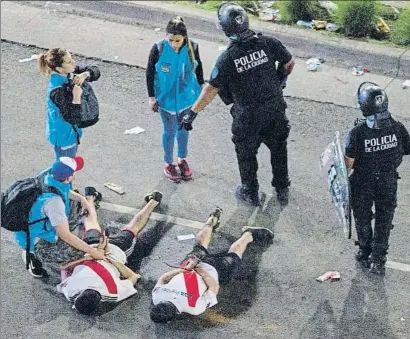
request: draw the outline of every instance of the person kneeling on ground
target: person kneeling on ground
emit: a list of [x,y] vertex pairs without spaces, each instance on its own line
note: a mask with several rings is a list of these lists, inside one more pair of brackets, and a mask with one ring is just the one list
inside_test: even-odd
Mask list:
[[[134,286],[141,277],[126,266],[127,258],[135,251],[144,251],[144,246],[148,246],[150,239],[154,239],[152,232],[156,230],[152,228],[139,234],[145,227],[154,208],[161,202],[162,196],[160,192],[155,191],[145,197],[147,203],[140,212],[136,214],[129,224],[118,233],[107,238],[101,231],[97,218],[95,208],[93,208],[94,196],[85,195],[91,206],[89,213],[85,218],[84,223],[85,228],[84,241],[92,246],[98,245],[99,250],[105,249],[106,260],[95,260],[84,258],[82,262],[76,265],[69,277],[64,279],[57,287],[58,291],[64,294],[67,299],[74,304],[73,307],[80,313],[88,315],[96,311],[101,302],[109,302],[114,303],[119,302],[137,293]],[[63,267],[62,276],[66,273],[69,264]],[[78,263],[81,259],[74,262]]]
[[172,320],[178,313],[187,313],[193,315],[199,315],[209,308],[217,304],[217,296],[219,292],[219,283],[224,284],[229,281],[233,273],[241,263],[242,257],[249,243],[254,242],[270,242],[273,238],[273,232],[265,228],[244,226],[241,237],[233,243],[227,253],[219,254],[210,254],[207,249],[211,239],[213,231],[219,226],[219,218],[222,210],[218,208],[212,213],[202,229],[196,236],[196,243],[193,250],[182,263],[180,267],[165,274],[160,277],[152,293],[152,307],[150,313],[151,319],[155,322],[165,323]]
[[[30,233],[29,241],[25,231],[19,231],[15,233],[15,239],[18,245],[23,249],[27,249],[27,239],[29,243],[30,251],[28,255],[23,251],[23,261],[28,262],[28,270],[31,275],[37,278],[46,277],[48,274],[35,254],[34,249],[37,242],[41,239],[54,244],[59,238],[74,248],[83,252],[87,253],[96,259],[104,259],[104,254],[98,251],[90,246],[70,232],[68,217],[70,210],[70,200],[80,203],[83,211],[87,210],[90,204],[87,202],[86,198],[71,189],[72,182],[75,178],[75,173],[84,167],[84,159],[78,156],[73,158],[67,157],[61,157],[54,163],[52,167],[41,172],[38,177],[47,188],[38,198],[35,202],[30,211]],[[97,197],[97,204],[101,197],[101,193]]]

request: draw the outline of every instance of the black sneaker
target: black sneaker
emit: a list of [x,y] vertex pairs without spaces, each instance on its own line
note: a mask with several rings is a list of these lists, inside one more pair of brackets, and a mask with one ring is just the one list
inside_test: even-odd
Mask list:
[[102,199],[102,194],[95,189],[95,187],[85,187],[85,196],[93,196],[95,197],[94,202],[96,209],[100,208],[99,207],[99,203]]
[[220,221],[219,219],[223,210],[219,207],[215,207],[217,208],[209,215],[209,217],[213,217],[217,219],[215,224],[213,225],[212,226],[214,232],[220,225]]
[[145,195],[144,199],[147,203],[152,199],[158,202],[159,203],[161,203],[162,199],[163,196],[161,192],[157,191],[154,191],[150,193],[146,195]]
[[247,187],[244,185],[238,185],[236,189],[235,194],[236,199],[244,201],[252,205],[253,206],[259,206],[260,202],[258,192],[257,190],[252,190]]
[[359,249],[355,256],[356,261],[360,263],[363,267],[368,268],[370,268],[370,264],[369,259],[370,251]]
[[369,272],[374,274],[381,275],[385,275],[385,263],[380,263],[372,262],[370,265],[370,267]]
[[[29,253],[29,265],[28,272],[34,277],[39,278],[48,277],[48,274],[46,270],[42,267],[42,263],[40,261],[33,253]],[[22,258],[24,263],[26,264],[26,251],[22,251]]]
[[289,201],[289,187],[284,187],[286,188],[276,188],[277,197],[281,205],[287,205]]
[[246,232],[250,232],[252,234],[253,240],[253,241],[258,242],[269,243],[273,240],[274,236],[274,233],[270,230],[266,228],[262,227],[256,227],[246,226],[242,228],[242,234]]

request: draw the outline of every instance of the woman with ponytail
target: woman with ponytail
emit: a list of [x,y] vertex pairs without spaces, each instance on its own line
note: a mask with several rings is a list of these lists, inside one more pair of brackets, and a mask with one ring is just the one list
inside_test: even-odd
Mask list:
[[[82,91],[81,86],[86,79],[89,82],[97,80],[100,76],[100,72],[97,66],[82,67],[76,66],[71,54],[65,48],[53,48],[44,53],[39,55],[38,62],[38,68],[41,74],[50,75],[49,85],[47,92],[47,138],[54,148],[56,160],[63,156],[73,157],[76,155],[82,134],[81,128],[75,127],[65,120],[63,116],[73,115],[77,112],[81,112],[81,99]],[[67,100],[67,96],[64,92],[63,85],[68,82],[71,74],[73,77],[73,88],[72,92],[73,98],[69,103]]]
[[[200,95],[201,87],[204,83],[202,65],[198,49],[198,44],[188,38],[187,28],[182,18],[178,17],[168,22],[166,29],[166,38],[155,43],[151,50],[147,66],[146,77],[150,108],[155,112],[159,112],[163,125],[163,132],[162,141],[164,152],[165,167],[164,172],[168,179],[173,182],[192,179],[192,172],[186,160],[188,153],[187,149],[189,132],[179,128],[181,119]],[[176,138],[178,146],[177,156],[177,166],[174,162],[174,144]]]

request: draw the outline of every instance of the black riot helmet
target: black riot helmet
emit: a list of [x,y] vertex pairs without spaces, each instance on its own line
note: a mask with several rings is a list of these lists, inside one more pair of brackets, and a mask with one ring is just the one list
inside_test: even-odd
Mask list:
[[[387,95],[384,90],[374,83],[368,82],[364,82],[358,87],[357,94],[357,98],[358,104],[362,112],[364,117],[366,117],[377,114],[383,113],[388,111],[388,99]],[[370,84],[370,86],[363,86],[366,84]]]
[[225,34],[225,35],[229,37],[233,35],[241,33],[249,29],[249,21],[248,16],[246,12],[242,7],[235,3],[222,3],[219,7],[217,12],[218,20],[218,24]]

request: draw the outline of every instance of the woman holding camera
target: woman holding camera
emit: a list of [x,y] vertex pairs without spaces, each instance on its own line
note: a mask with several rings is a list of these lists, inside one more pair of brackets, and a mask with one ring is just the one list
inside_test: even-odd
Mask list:
[[[162,145],[163,143],[165,165],[164,172],[168,179],[173,182],[192,179],[192,172],[186,160],[188,152],[187,148],[189,132],[180,126],[182,118],[199,96],[201,91],[201,87],[204,83],[202,65],[198,49],[198,44],[188,38],[187,28],[182,18],[178,17],[168,22],[166,29],[166,38],[154,44],[150,53],[146,73],[146,77],[150,108],[155,112],[159,112],[162,120],[163,126]],[[174,162],[174,147],[175,137],[178,143],[177,166]]]
[[[50,75],[49,85],[47,92],[47,139],[53,145],[57,161],[62,156],[74,157],[76,155],[82,134],[82,130],[72,125],[63,118],[66,114],[74,113],[81,111],[81,101],[82,91],[81,86],[84,81],[96,81],[100,76],[100,72],[97,66],[82,67],[76,66],[71,54],[65,48],[53,48],[44,53],[39,55],[38,62],[38,66],[40,73]],[[63,85],[68,82],[71,74],[73,77],[72,102],[67,102],[64,90]]]

